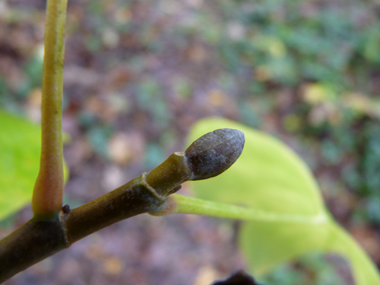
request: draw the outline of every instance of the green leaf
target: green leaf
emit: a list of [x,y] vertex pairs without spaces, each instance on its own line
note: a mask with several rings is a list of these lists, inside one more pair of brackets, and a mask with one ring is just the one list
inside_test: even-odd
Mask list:
[[216,201],[250,206],[256,209],[272,213],[308,216],[317,216],[323,212],[323,203],[316,184],[306,165],[288,148],[281,142],[269,136],[245,126],[223,119],[214,118],[201,121],[195,125],[189,137],[190,142],[201,135],[219,128],[233,128],[244,132],[246,141],[242,155],[234,165],[226,172],[217,178],[200,183],[193,184],[195,195],[199,198]]
[[275,266],[283,262],[294,259],[308,252],[315,250],[321,250],[325,249],[330,233],[326,222],[316,223],[266,222],[255,221],[246,223],[243,227],[240,237],[240,244],[244,252],[251,270],[256,274],[261,276],[269,272]]
[[[332,219],[325,208],[317,185],[309,169],[295,153],[277,139],[237,123],[219,118],[210,118],[198,122],[194,127],[189,137],[189,142],[205,133],[221,128],[228,128],[237,129],[244,132],[246,140],[242,155],[230,169],[218,177],[208,180],[191,183],[196,197],[207,200],[244,206],[243,209],[252,210],[244,219],[250,220],[243,224],[240,236],[240,245],[246,257],[251,273],[255,276],[262,276],[281,263],[294,259],[314,250],[338,253],[343,255],[349,260],[357,284],[361,285],[372,284],[380,284],[379,275],[375,267],[368,257],[349,235],[339,226]],[[213,204],[210,208],[217,209],[217,216],[221,216],[221,212],[225,211],[225,217],[230,217],[227,206]],[[207,214],[207,210],[197,211]]]
[[[35,180],[38,174],[40,158],[41,138],[41,127],[25,120],[25,119],[0,111],[0,120],[1,124],[0,139],[0,220],[20,209],[28,203],[30,203],[34,186]],[[65,178],[67,178],[67,169],[64,165],[65,173]]]
[[41,139],[41,132],[40,127],[25,120],[3,112],[0,112],[1,131],[0,132],[0,219],[1,219],[23,207],[26,204],[30,202],[35,180],[38,174],[39,166]]

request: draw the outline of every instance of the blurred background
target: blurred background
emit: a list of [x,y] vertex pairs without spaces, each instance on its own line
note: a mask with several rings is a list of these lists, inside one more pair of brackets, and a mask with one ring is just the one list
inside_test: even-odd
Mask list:
[[[374,0],[253,0],[249,1],[185,0],[113,0],[69,0],[66,30],[66,49],[64,75],[63,129],[70,137],[65,146],[64,155],[70,171],[64,199],[73,208],[100,196],[155,167],[174,151],[184,151],[187,134],[194,123],[203,117],[220,116],[247,124],[280,138],[304,159],[317,177],[327,205],[333,215],[355,238],[379,266],[380,258],[380,3]],[[43,261],[10,280],[6,284],[149,284],[202,285],[225,278],[236,270],[245,269],[245,262],[236,244],[239,223],[206,217],[180,215],[160,218],[143,215],[113,225],[78,242],[70,248]],[[46,0],[6,0],[0,2],[0,108],[22,115],[35,122],[40,121],[41,81],[45,8]],[[335,256],[311,254],[294,263],[281,266],[264,280],[264,284],[351,284],[352,280],[346,262]],[[0,222],[0,235],[4,236],[33,216],[28,205],[20,212]],[[184,185],[182,193],[189,194],[190,190]]]

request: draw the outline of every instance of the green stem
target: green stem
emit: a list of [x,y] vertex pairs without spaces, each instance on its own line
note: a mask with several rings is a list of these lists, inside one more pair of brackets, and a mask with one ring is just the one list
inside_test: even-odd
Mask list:
[[42,116],[41,120],[42,132],[42,139],[40,168],[33,192],[32,204],[32,208],[36,217],[50,217],[56,215],[60,210],[62,206],[63,184],[63,164],[61,118],[62,114],[63,68],[64,50],[64,29],[66,18],[67,0],[48,0],[45,26],[44,55],[42,92]]
[[295,223],[318,224],[326,222],[326,217],[323,212],[317,216],[305,216],[284,214],[270,213],[256,209],[252,209],[241,206],[237,206],[229,204],[214,202],[176,194],[173,195],[169,196],[166,202],[156,211],[150,214],[158,216],[178,213],[203,215],[223,218],[243,220],[268,221],[269,222],[291,222]]

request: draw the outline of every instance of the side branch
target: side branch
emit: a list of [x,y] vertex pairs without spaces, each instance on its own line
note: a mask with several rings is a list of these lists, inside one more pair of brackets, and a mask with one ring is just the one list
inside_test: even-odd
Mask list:
[[0,283],[6,280],[19,272],[69,246],[80,239],[92,233],[119,221],[150,211],[160,206],[163,203],[155,197],[141,183],[141,176],[101,197],[70,211],[67,207],[63,208],[59,216],[59,219],[53,220],[32,219],[14,232],[0,241]]
[[114,223],[142,213],[156,213],[160,211],[164,203],[168,200],[168,196],[180,189],[180,184],[188,180],[198,180],[216,176],[231,166],[241,154],[244,144],[244,136],[240,131],[228,129],[221,129],[207,134],[198,139],[184,152],[178,152],[173,154],[165,161],[155,169],[98,198],[71,211],[67,205],[63,207],[57,218],[47,218],[35,217],[11,234],[0,241],[0,283],[11,277],[15,274],[67,247],[80,239]]

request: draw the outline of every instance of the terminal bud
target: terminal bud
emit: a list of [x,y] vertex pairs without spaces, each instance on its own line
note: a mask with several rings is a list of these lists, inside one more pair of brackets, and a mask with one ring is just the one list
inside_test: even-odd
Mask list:
[[218,129],[212,132],[207,133],[192,143],[185,152],[185,156],[189,168],[191,172],[190,180],[200,180],[210,178],[219,175],[230,167],[238,158],[242,153],[245,141],[244,133],[235,129],[223,128],[225,129]]

